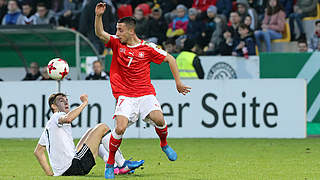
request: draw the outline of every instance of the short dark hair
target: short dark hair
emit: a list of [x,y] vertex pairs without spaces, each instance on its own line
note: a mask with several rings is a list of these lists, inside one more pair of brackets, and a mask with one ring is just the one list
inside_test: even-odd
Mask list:
[[306,44],[307,47],[308,45],[306,39],[302,38],[303,39],[299,39],[297,42],[297,45],[302,44]]
[[101,61],[99,60],[95,60],[92,64],[98,63],[102,66],[103,65]]
[[57,96],[61,95],[61,96],[65,97],[67,96],[63,93],[54,93],[53,95],[52,93],[48,99],[48,103],[50,108],[53,113],[54,113],[53,109],[51,107],[52,104],[54,104],[57,97]]
[[37,2],[37,7],[46,7],[44,8],[48,9],[45,3],[41,2],[39,2],[38,4]]
[[239,25],[239,28],[245,29],[249,30],[249,28],[246,24],[242,23]]
[[315,25],[319,24],[320,22],[320,20],[317,20],[315,23]]
[[118,23],[123,23],[132,28],[135,29],[136,25],[136,19],[134,17],[128,16],[129,17],[124,17],[118,20]]

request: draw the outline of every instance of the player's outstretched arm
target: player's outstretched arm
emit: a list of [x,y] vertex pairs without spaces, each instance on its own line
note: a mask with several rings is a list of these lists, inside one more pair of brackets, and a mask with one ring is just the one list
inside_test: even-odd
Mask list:
[[34,155],[35,155],[39,163],[46,174],[46,175],[51,176],[53,176],[53,173],[51,167],[50,167],[46,157],[45,155],[46,147],[44,146],[42,146],[39,144],[38,143],[34,151]]
[[98,3],[95,9],[95,30],[96,36],[100,38],[103,42],[103,43],[107,43],[110,39],[110,34],[104,31],[103,26],[102,20],[102,16],[106,8],[106,3],[105,3],[99,2],[101,3]]
[[176,83],[176,87],[179,93],[183,93],[181,94],[185,95],[190,92],[191,87],[186,86],[181,82],[178,68],[176,62],[175,58],[172,55],[168,54],[164,60],[164,61],[169,63],[170,69],[172,73]]
[[70,123],[80,115],[80,114],[83,110],[88,104],[88,95],[84,94],[80,96],[80,99],[82,102],[83,103],[76,108],[65,115],[60,117],[59,120],[59,124]]

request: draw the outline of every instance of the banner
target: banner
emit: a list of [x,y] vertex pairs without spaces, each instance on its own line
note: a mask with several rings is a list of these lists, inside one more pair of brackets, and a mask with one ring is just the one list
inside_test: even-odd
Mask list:
[[318,73],[320,69],[320,52],[315,52],[313,53],[261,53],[261,58],[260,65],[261,78],[301,78],[307,81],[307,107],[308,129],[308,135],[320,135],[320,74]]
[[[192,87],[191,93],[185,96],[178,93],[175,87],[175,82],[171,80],[162,80],[152,81],[158,93],[157,97],[162,107],[164,116],[169,128],[169,138],[183,138],[190,137],[203,138],[207,137],[226,138],[304,138],[306,134],[306,122],[305,118],[306,106],[306,84],[304,80],[294,79],[267,79],[257,80],[189,80],[183,82]],[[38,138],[41,134],[46,123],[51,115],[47,100],[51,93],[56,91],[56,82],[52,81],[38,82],[0,82],[0,138]],[[89,104],[77,119],[72,122],[73,132],[73,137],[79,138],[90,128],[101,122],[106,123],[109,127],[114,128],[113,114],[115,105],[115,100],[111,94],[110,83],[106,81],[63,81],[61,85],[62,91],[68,95],[69,102],[71,110],[81,103],[79,96],[85,92],[89,97]],[[154,128],[140,120],[126,130],[125,138],[157,138]]]
[[228,56],[200,56],[202,66],[204,70],[205,75],[205,79],[255,79],[259,78],[259,56],[250,56],[248,60],[242,57]]

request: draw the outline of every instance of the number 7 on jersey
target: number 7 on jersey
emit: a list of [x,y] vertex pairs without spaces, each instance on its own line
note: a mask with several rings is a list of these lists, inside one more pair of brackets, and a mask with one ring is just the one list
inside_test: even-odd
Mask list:
[[129,67],[133,59],[133,57],[128,56],[128,57],[130,60],[127,66],[128,67]]

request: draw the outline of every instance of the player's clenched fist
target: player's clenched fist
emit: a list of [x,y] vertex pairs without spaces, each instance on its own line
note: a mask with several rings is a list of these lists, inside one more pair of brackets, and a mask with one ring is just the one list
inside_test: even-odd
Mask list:
[[106,8],[106,3],[103,3],[101,2],[97,4],[96,7],[95,12],[97,16],[102,16],[102,15],[104,12]]
[[88,95],[87,94],[83,94],[80,96],[80,100],[84,103],[88,103]]

